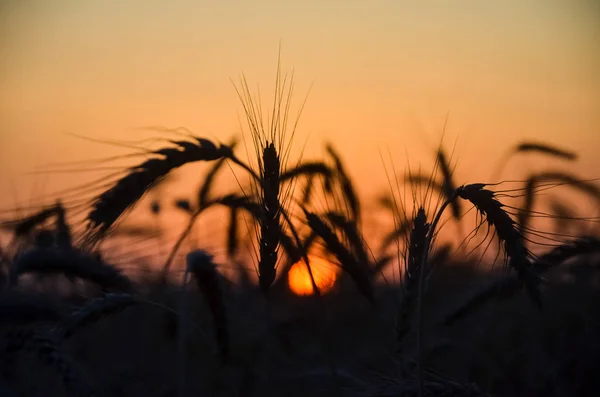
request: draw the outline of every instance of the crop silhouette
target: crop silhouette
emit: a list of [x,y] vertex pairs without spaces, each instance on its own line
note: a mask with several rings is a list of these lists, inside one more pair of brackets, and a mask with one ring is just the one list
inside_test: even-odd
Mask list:
[[[553,196],[549,201],[540,192],[566,187],[598,202],[600,191],[596,181],[582,180],[568,170],[556,169],[533,173],[516,188],[506,188],[507,183],[457,182],[456,171],[442,145],[435,151],[435,166],[430,173],[394,170],[398,186],[377,202],[380,211],[395,220],[391,230],[382,230],[376,255],[369,246],[368,212],[344,157],[331,143],[325,143],[326,159],[291,161],[290,154],[302,107],[294,121],[289,117],[294,78],[282,74],[278,65],[272,106],[265,117],[260,100],[251,93],[244,77],[236,90],[242,103],[252,146],[248,160],[241,159],[236,138],[221,144],[181,129],[169,130],[186,138],[167,141],[163,148],[137,150],[142,159],[105,183],[86,185],[20,219],[9,219],[0,225],[12,238],[0,248],[3,281],[0,296],[0,390],[7,395],[108,396],[142,395],[155,396],[240,395],[439,396],[594,395],[599,391],[593,376],[600,370],[600,328],[594,313],[598,313],[600,242],[592,227],[571,236],[564,228],[597,223],[596,215],[579,214],[570,201]],[[166,241],[163,220],[171,211],[186,215],[186,225],[157,266],[142,276],[130,273],[108,243],[123,240],[148,255],[148,246]],[[145,197],[183,165],[200,162],[208,163],[196,193],[167,198],[164,193]],[[207,209],[219,209],[224,233],[221,252],[201,239],[180,264],[177,255]],[[576,153],[541,142],[521,142],[506,156],[537,154],[574,162]],[[286,280],[293,266],[305,266],[313,294],[308,297],[294,295]],[[339,268],[332,289],[319,290],[310,257]],[[477,221],[459,246],[443,241],[446,223],[470,228],[469,215]],[[124,219],[147,198],[151,201],[144,209],[157,225],[147,227]],[[225,193],[217,192],[224,174],[234,170],[237,184],[228,185]],[[531,219],[555,220],[555,232],[549,232]],[[87,201],[83,222],[74,220]],[[236,272],[239,282],[232,282],[224,271]],[[72,196],[95,191],[92,200]],[[549,204],[554,214],[541,212],[540,204]],[[243,245],[242,228],[247,227],[249,244]],[[492,266],[500,255],[504,260],[500,270]],[[137,270],[145,270],[138,256]],[[497,250],[486,256],[495,241]],[[398,280],[381,276],[391,272]]]

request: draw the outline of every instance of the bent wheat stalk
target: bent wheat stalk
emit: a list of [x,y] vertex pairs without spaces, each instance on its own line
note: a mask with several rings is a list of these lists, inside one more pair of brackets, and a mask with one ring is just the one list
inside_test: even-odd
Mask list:
[[[428,231],[420,266],[422,270],[427,263],[430,246],[434,238],[437,226],[446,208],[455,200],[459,198],[471,202],[479,212],[485,215],[487,223],[495,228],[497,236],[503,244],[504,250],[508,257],[508,266],[513,268],[517,273],[519,279],[525,286],[532,300],[541,308],[541,297],[538,287],[540,279],[533,271],[530,260],[531,255],[523,243],[523,236],[513,220],[503,208],[503,204],[496,199],[494,192],[485,188],[486,184],[479,183],[461,186],[444,202],[438,211]],[[424,369],[423,364],[423,296],[424,272],[420,271],[419,277],[418,328],[417,342],[418,358],[417,362],[419,378],[419,395],[423,396]]]
[[129,173],[121,179],[112,187],[94,199],[91,210],[87,217],[88,221],[88,229],[83,243],[92,245],[102,238],[118,219],[140,199],[145,193],[173,170],[188,163],[200,161],[212,161],[228,156],[232,156],[231,148],[224,145],[217,146],[207,139],[195,137],[195,142],[187,141],[173,141],[176,147],[161,149],[151,153],[151,158],[140,164],[129,169]]

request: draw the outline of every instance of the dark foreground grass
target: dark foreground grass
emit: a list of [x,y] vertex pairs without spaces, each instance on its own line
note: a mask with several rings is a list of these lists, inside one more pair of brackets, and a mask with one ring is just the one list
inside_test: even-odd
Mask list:
[[[409,359],[402,365],[393,353],[396,341],[394,320],[397,309],[397,287],[380,286],[375,290],[376,307],[354,291],[352,280],[342,278],[335,291],[316,300],[294,296],[284,287],[275,290],[267,322],[264,296],[256,290],[243,290],[222,279],[224,298],[230,321],[230,357],[223,363],[216,347],[213,318],[200,292],[190,289],[186,338],[186,395],[193,396],[360,396],[414,396],[418,389],[409,376],[401,380],[400,372],[414,373],[414,366]],[[599,391],[595,377],[600,369],[600,292],[597,281],[587,277],[549,275],[544,310],[540,312],[524,292],[491,301],[450,326],[440,325],[440,321],[463,301],[467,292],[494,279],[494,274],[481,274],[468,265],[453,264],[439,268],[431,280],[425,300],[425,364],[429,374],[425,386],[425,395],[481,395],[485,392],[495,396],[593,396]],[[180,287],[145,281],[139,288],[138,301],[152,301],[152,305],[131,305],[85,326],[62,343],[63,348],[98,396],[171,396],[177,394],[177,357],[178,315],[159,306],[177,308]],[[37,359],[35,351],[20,351],[9,364],[3,359],[3,383],[18,396],[61,396],[68,391],[53,367]],[[415,334],[409,333],[404,344],[406,357],[415,356]],[[54,296],[65,307],[81,305],[81,299]],[[7,333],[3,332],[3,347],[9,342]],[[483,392],[475,393],[473,383]]]

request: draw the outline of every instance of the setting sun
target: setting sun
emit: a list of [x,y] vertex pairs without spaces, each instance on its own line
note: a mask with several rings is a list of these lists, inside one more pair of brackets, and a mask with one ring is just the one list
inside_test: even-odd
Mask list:
[[[324,258],[314,256],[310,256],[309,258],[314,279],[317,286],[321,292],[327,292],[332,289],[337,278],[338,271],[338,267]],[[288,282],[291,290],[298,295],[310,295],[314,292],[311,280],[306,265],[302,260],[293,265],[288,274]]]

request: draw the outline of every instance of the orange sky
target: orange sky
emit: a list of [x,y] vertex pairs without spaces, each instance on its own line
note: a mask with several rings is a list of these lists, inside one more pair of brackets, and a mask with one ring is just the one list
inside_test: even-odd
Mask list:
[[[244,71],[251,84],[260,83],[265,95],[272,86],[280,41],[284,69],[295,69],[297,105],[313,83],[301,124],[297,148],[309,137],[305,157],[321,156],[323,140],[332,140],[343,154],[358,184],[371,190],[387,188],[378,149],[394,151],[396,165],[405,165],[408,150],[412,165],[424,160],[438,141],[448,112],[447,147],[451,148],[456,137],[459,183],[487,177],[503,150],[523,137],[545,140],[578,151],[582,156],[575,170],[588,177],[599,177],[600,115],[600,8],[595,1],[399,1],[306,0],[301,2],[263,1],[96,1],[88,0],[26,1],[7,0],[0,5],[0,184],[14,183],[22,199],[31,194],[34,178],[21,179],[21,175],[44,163],[110,155],[112,149],[64,135],[64,131],[108,139],[140,138],[143,134],[133,128],[150,125],[185,126],[202,135],[226,140],[239,131],[238,117],[241,107],[230,80]],[[83,181],[85,176],[79,174],[46,178],[45,182],[54,186]],[[13,193],[2,196],[2,208],[13,204]],[[528,161],[516,160],[514,170]]]

